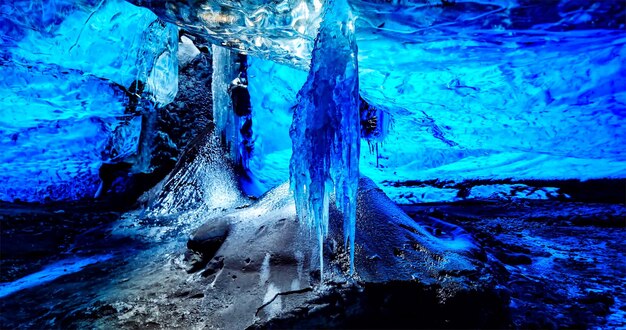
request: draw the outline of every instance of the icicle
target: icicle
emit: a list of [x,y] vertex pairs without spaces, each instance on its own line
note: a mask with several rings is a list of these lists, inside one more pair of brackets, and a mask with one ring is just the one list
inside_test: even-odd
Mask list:
[[357,55],[357,48],[354,36],[354,21],[346,0],[330,0],[325,9],[319,32],[315,42],[309,74],[306,82],[298,94],[298,105],[294,112],[294,117],[290,132],[293,145],[293,152],[290,164],[291,185],[294,192],[298,215],[315,233],[319,241],[320,255],[320,267],[323,274],[323,242],[328,232],[328,195],[334,187],[338,207],[344,214],[344,243],[350,251],[350,271],[353,272],[356,207],[356,198],[359,175],[360,128]]

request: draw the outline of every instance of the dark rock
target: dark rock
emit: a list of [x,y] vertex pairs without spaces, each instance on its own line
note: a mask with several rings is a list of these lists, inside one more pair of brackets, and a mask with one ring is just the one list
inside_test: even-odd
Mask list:
[[[138,152],[123,159],[116,159],[113,140],[109,142],[108,150],[110,161],[104,164],[100,170],[101,185],[96,196],[114,204],[129,206],[135,203],[138,197],[164,179],[174,167],[181,153],[194,137],[206,130],[212,118],[212,104],[211,89],[212,68],[210,54],[201,53],[186,66],[179,71],[179,91],[174,101],[166,106],[157,108],[155,112],[142,113],[140,109],[153,108],[153,104],[143,95],[144,83],[140,81],[134,81],[128,89],[121,87],[127,97],[126,113],[130,115],[141,116],[141,128]],[[135,166],[148,160],[150,166]]]
[[[442,237],[432,236],[432,223],[420,224],[407,216],[368,179],[362,179],[359,185],[359,191],[355,265],[356,273],[352,278],[348,273],[349,265],[341,231],[342,216],[334,209],[330,213],[332,233],[326,243],[324,273],[320,273],[318,256],[311,255],[311,251],[317,251],[315,238],[303,231],[293,212],[293,200],[287,184],[269,192],[249,207],[232,212],[224,219],[213,219],[198,232],[211,239],[219,235],[213,234],[217,220],[230,223],[230,232],[212,260],[208,263],[202,275],[209,278],[214,288],[203,301],[214,311],[211,324],[217,327],[240,328],[309,328],[388,327],[502,327],[508,324],[508,295],[504,291],[496,289],[490,270],[476,256],[481,254],[480,249],[464,231],[451,224],[436,223],[442,230]],[[237,296],[234,304],[224,304],[235,292]]]
[[204,293],[198,293],[194,294],[188,297],[191,299],[195,299],[202,298],[204,297]]
[[184,261],[187,263],[188,267],[186,268],[186,272],[189,273],[193,273],[198,271],[204,268],[204,267],[207,263],[209,259],[203,257],[201,254],[191,250],[186,250],[185,255]]
[[203,208],[210,209],[224,206],[224,200],[228,200],[233,206],[245,204],[246,200],[238,188],[238,183],[234,173],[234,166],[224,153],[215,134],[214,125],[210,124],[191,141],[174,168],[167,178],[163,181],[162,186],[158,186],[143,196],[143,202],[149,205],[146,213],[149,217],[156,216],[160,217],[171,216],[173,220],[180,213]]
[[111,187],[115,179],[126,176],[130,173],[130,171],[132,164],[125,162],[108,163],[104,162],[101,166],[99,170],[99,176],[101,183],[96,194],[96,198],[97,198],[107,193]]
[[532,263],[532,259],[529,256],[524,254],[518,253],[498,251],[494,254],[499,260],[506,264],[515,266],[516,265],[527,265]]
[[233,86],[229,90],[231,97],[234,111],[237,116],[242,117],[251,114],[251,110],[250,95],[247,86],[239,84]]
[[244,139],[249,140],[252,138],[252,133],[253,135],[252,128],[252,120],[253,119],[250,118],[246,119],[240,130],[240,133]]
[[208,259],[212,258],[225,240],[228,235],[230,228],[228,220],[223,218],[218,218],[206,223],[196,230],[191,239],[187,243],[188,249],[200,253],[204,258]]
[[610,312],[610,308],[614,303],[614,299],[612,295],[607,292],[597,293],[599,292],[591,292],[583,297],[576,300],[585,306],[584,308],[589,311],[596,315],[601,316],[605,316]]
[[216,273],[224,267],[224,257],[220,256],[213,258],[208,264],[204,271],[202,272],[202,276],[207,277],[212,275]]
[[[476,256],[483,253],[472,237],[460,227],[435,219],[424,217],[419,223],[412,219],[385,195],[372,180],[362,177],[359,181],[359,188],[357,200],[357,208],[355,262],[355,267],[361,279],[368,282],[411,281],[418,279],[427,282],[438,282],[436,275],[441,271],[452,274],[457,273],[474,272],[477,268],[474,264]],[[331,208],[331,234],[336,241],[343,242],[343,233],[342,217],[337,209]],[[442,228],[441,234],[445,231],[445,238],[433,235],[434,228]],[[372,255],[379,255],[379,260],[367,258]]]

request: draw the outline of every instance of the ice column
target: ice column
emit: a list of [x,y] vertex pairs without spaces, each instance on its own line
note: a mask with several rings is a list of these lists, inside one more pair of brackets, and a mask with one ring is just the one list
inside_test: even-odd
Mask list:
[[214,121],[216,125],[216,130],[225,149],[235,163],[247,169],[247,162],[251,149],[251,113],[250,98],[247,88],[247,81],[245,68],[246,56],[225,48],[213,45],[212,49],[213,55],[213,77],[212,88]]
[[290,135],[292,139],[293,151],[290,163],[291,186],[294,192],[297,212],[301,221],[305,222],[317,236],[319,242],[320,266],[323,275],[323,243],[328,231],[329,194],[334,190],[338,207],[343,213],[344,244],[350,249],[350,271],[353,272],[356,207],[356,200],[359,172],[360,127],[357,64],[357,47],[354,35],[354,20],[346,0],[329,0],[323,14],[323,18],[318,35],[315,41],[309,73],[306,82],[298,94],[298,104],[295,110]]

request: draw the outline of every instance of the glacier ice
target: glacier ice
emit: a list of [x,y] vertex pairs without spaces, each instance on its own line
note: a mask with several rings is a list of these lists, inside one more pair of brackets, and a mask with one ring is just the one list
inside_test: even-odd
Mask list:
[[94,195],[98,184],[98,169],[112,133],[122,122],[116,118],[124,116],[125,102],[123,92],[106,81],[74,71],[53,66],[36,66],[28,67],[9,62],[4,64],[0,70],[3,76],[12,78],[0,80],[0,147],[3,151],[0,155],[0,199],[11,201],[18,199],[29,201],[76,199]]
[[[39,15],[55,15],[55,19],[51,24],[44,20],[29,24],[20,23],[22,16],[13,16],[10,10],[3,17],[3,21],[9,26],[15,26],[14,30],[20,30],[21,34],[13,47],[8,48],[13,62],[28,63],[55,64],[61,67],[79,70],[87,74],[109,80],[122,86],[129,87],[135,81],[143,81],[146,85],[145,92],[158,104],[162,105],[171,102],[177,93],[178,83],[177,57],[178,33],[175,27],[164,23],[148,10],[139,8],[121,0],[110,0],[94,2],[87,2],[88,6],[83,1],[76,4],[67,3],[68,9],[59,11],[55,6],[61,6],[57,1],[30,1],[20,0],[12,3],[12,8],[22,8],[30,3],[30,8],[22,14],[29,16],[31,21]],[[39,13],[38,6],[43,7]],[[120,52],[111,50],[124,50]]]
[[201,35],[214,44],[237,50],[241,53],[255,56],[291,65],[303,69],[307,69],[313,47],[313,40],[317,33],[320,22],[323,5],[323,0],[304,1],[283,0],[275,1],[241,1],[219,0],[183,1],[173,0],[131,0],[130,2],[150,9],[166,21],[176,24],[194,34]]
[[[376,180],[388,193],[395,189],[394,180],[547,179],[626,177],[626,130],[626,86],[624,4],[610,1],[542,1],[522,0],[456,1],[444,6],[437,1],[351,1],[359,19],[353,22],[346,1],[296,1],[260,2],[135,0],[167,20],[226,48],[215,46],[214,107],[218,130],[230,146],[231,157],[247,167],[267,190],[287,178],[287,162],[299,214],[317,237],[321,248],[328,229],[328,212],[331,190],[344,214],[344,240],[354,254],[354,203],[359,170]],[[172,100],[177,91],[176,28],[159,20],[153,13],[120,0],[36,1],[0,2],[1,59],[0,106],[0,182],[0,200],[78,199],[96,193],[99,165],[137,157],[137,163],[147,164],[140,151],[147,149],[140,133],[149,125],[143,115]],[[237,78],[247,79],[253,109],[252,119],[234,115],[228,86]],[[424,191],[421,201],[448,198],[454,191]],[[363,122],[382,123],[383,132],[363,135]],[[142,102],[131,101],[132,87],[141,81],[144,85]],[[245,140],[240,131],[251,120],[257,123],[251,140]],[[249,57],[249,77],[239,76],[243,69],[236,52]],[[375,110],[359,110],[360,96]],[[360,145],[360,135],[371,143]],[[256,147],[250,156],[251,141]]]
[[[1,175],[0,200],[20,199],[25,201],[72,200],[94,196],[98,187],[98,169],[102,163],[128,157],[140,150],[147,141],[139,142],[139,136],[155,106],[171,102],[178,90],[177,28],[161,21],[151,12],[120,0],[78,1],[34,1],[18,0],[0,3],[0,36],[2,40],[0,51],[0,74],[4,77],[0,82],[0,142],[3,151],[0,157]],[[141,91],[132,85],[143,85],[141,100],[132,95]]]
[[359,163],[360,129],[357,48],[354,32],[354,20],[346,0],[332,0],[326,3],[318,35],[316,39],[307,80],[297,96],[298,101],[294,111],[293,122],[290,131],[293,148],[290,164],[290,178],[296,204],[296,209],[300,220],[306,223],[319,240],[320,265],[323,273],[323,242],[328,232],[329,195],[334,188],[337,205],[344,217],[344,243],[350,250],[351,260],[350,271],[353,271],[357,187],[359,178]]
[[522,179],[584,179],[611,177],[626,177],[626,155],[622,147],[626,142],[626,68],[623,59],[626,54],[623,22],[626,4],[609,1],[583,1],[574,3],[566,1],[535,2],[531,1],[466,1],[448,7],[406,4],[405,11],[384,11],[382,6],[370,3],[355,8],[361,18],[357,27],[361,93],[368,101],[390,108],[394,125],[379,148],[380,160],[363,151],[362,171],[380,183],[405,180]]
[[[360,171],[375,180],[390,196],[401,196],[405,191],[393,185],[395,181],[417,180],[520,179],[567,179],[626,178],[626,155],[622,146],[626,143],[626,66],[623,62],[626,52],[623,19],[626,5],[613,2],[581,2],[578,9],[565,2],[494,1],[487,2],[465,1],[447,7],[411,2],[394,5],[369,2],[350,3],[358,16],[356,32],[358,49],[360,95],[372,105],[384,111],[389,128],[381,141],[374,141],[379,153],[362,143]],[[270,101],[285,109],[299,87],[291,68],[275,63],[271,69],[260,69],[250,79],[252,96],[253,116],[258,110],[267,113]],[[260,146],[258,158],[266,162],[256,168],[267,182],[278,182],[287,175],[281,160],[289,157],[290,150],[281,148],[265,150]],[[260,131],[261,145],[279,144],[269,140],[289,130],[290,120],[275,115],[272,130],[284,132],[271,134]],[[588,15],[592,20],[579,22],[573,18]],[[269,78],[273,89],[261,87]],[[540,19],[542,24],[534,24],[534,19]],[[250,70],[256,70],[253,60]]]
[[289,179],[289,160],[291,156],[292,144],[289,134],[289,127],[293,118],[293,107],[297,104],[296,95],[307,79],[307,72],[271,61],[249,56],[248,61],[248,84],[252,109],[252,122],[261,124],[254,125],[253,134],[254,150],[249,161],[249,169],[259,182],[261,190],[266,191],[285,182]]
[[233,50],[213,45],[212,47],[213,61],[212,98],[213,96],[213,116],[216,127],[216,131],[222,142],[224,148],[227,152],[232,160],[239,164],[242,160],[242,154],[240,151],[240,146],[242,142],[240,131],[242,124],[242,117],[237,115],[233,108],[233,102],[228,92],[231,82],[239,76],[242,67],[245,63],[243,58]]

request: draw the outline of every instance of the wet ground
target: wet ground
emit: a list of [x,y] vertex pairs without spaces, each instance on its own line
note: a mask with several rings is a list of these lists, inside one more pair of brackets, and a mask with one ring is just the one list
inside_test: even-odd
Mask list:
[[[204,315],[202,285],[212,285],[205,279],[187,285],[189,278],[181,261],[187,237],[185,231],[172,231],[162,224],[141,222],[138,210],[125,213],[105,205],[65,204],[46,206],[3,204],[0,209],[1,241],[0,328],[69,328],[117,325],[126,328],[144,328],[170,326],[192,327]],[[485,249],[490,263],[498,271],[500,284],[511,297],[512,328],[626,328],[626,208],[623,204],[570,202],[543,200],[469,200],[460,202],[404,205],[403,209],[411,216],[417,218],[428,216],[457,224],[472,234]]]
[[430,216],[458,224],[473,234],[486,250],[492,264],[505,269],[499,282],[510,294],[514,328],[589,328],[598,327],[612,329],[626,327],[626,206],[618,204],[598,204],[567,202],[522,200],[512,201],[476,201],[454,203],[413,205],[402,206],[411,217]]
[[82,251],[86,248],[83,243],[87,241],[98,241],[105,245],[110,245],[116,242],[106,242],[104,228],[120,218],[123,211],[106,203],[57,203],[49,205],[33,204],[21,204],[0,202],[1,254],[0,265],[0,282],[10,282],[22,277],[40,270],[45,266],[64,259],[93,253],[89,251]]

